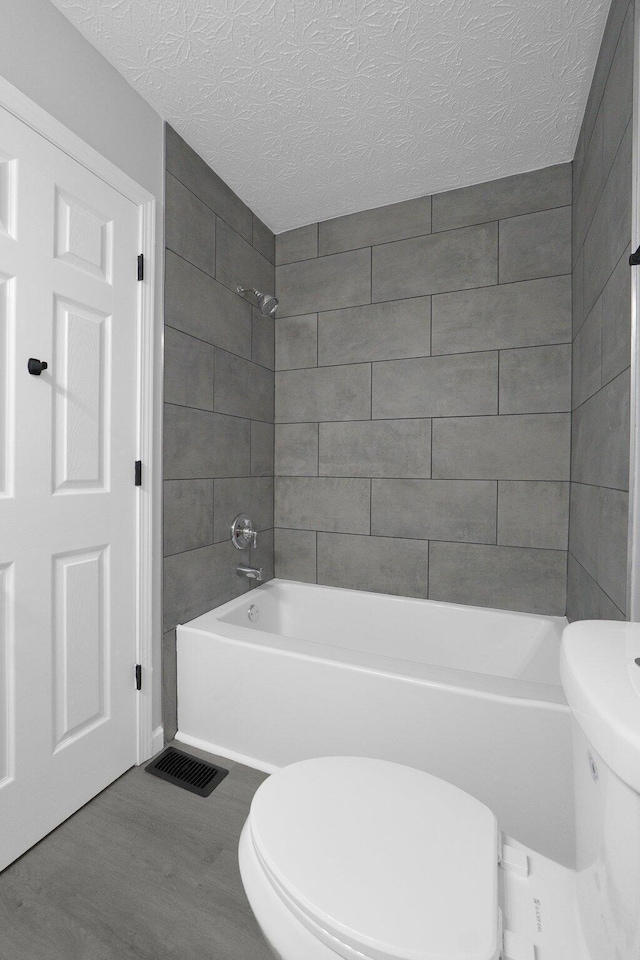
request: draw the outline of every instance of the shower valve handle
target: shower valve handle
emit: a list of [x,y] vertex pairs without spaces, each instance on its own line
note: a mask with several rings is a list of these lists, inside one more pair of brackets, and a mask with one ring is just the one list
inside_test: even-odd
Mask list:
[[231,539],[234,546],[241,550],[251,545],[255,548],[257,544],[257,538],[258,532],[251,518],[246,514],[239,514],[234,519],[231,526]]

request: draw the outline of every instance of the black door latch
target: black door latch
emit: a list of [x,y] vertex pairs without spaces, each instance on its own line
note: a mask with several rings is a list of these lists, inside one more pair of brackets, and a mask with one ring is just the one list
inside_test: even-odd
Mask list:
[[629,264],[632,266],[640,265],[640,246],[636,251],[629,256]]
[[40,376],[42,372],[48,368],[47,362],[37,359],[33,358],[29,358],[28,363],[28,370],[29,374],[36,376]]

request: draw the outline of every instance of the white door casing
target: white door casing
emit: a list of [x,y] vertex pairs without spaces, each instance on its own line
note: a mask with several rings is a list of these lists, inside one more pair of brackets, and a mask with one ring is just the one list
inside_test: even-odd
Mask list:
[[[0,825],[0,870],[147,753],[135,733],[145,726],[133,677],[144,613],[137,591],[149,588],[140,539],[150,531],[141,523],[140,492],[133,485],[133,467],[141,442],[140,368],[144,343],[136,265],[140,241],[140,207],[15,117],[0,109]],[[27,373],[28,357],[46,360],[49,368],[37,377]]]

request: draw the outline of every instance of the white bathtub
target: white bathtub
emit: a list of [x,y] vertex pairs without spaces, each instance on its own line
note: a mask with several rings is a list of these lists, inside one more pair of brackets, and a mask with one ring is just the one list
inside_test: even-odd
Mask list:
[[564,618],[544,617],[274,580],[182,626],[177,629],[179,740],[268,772],[296,760],[326,755],[363,755],[405,763],[440,776],[473,794],[493,809],[503,830],[540,852],[569,866],[574,866],[570,714],[560,686],[558,667],[559,640]]

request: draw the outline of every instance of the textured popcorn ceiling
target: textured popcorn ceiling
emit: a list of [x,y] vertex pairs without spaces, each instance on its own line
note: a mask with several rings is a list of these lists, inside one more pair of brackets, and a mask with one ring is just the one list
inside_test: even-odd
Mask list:
[[610,0],[52,0],[68,18],[276,233],[313,221],[566,161],[572,159]]

